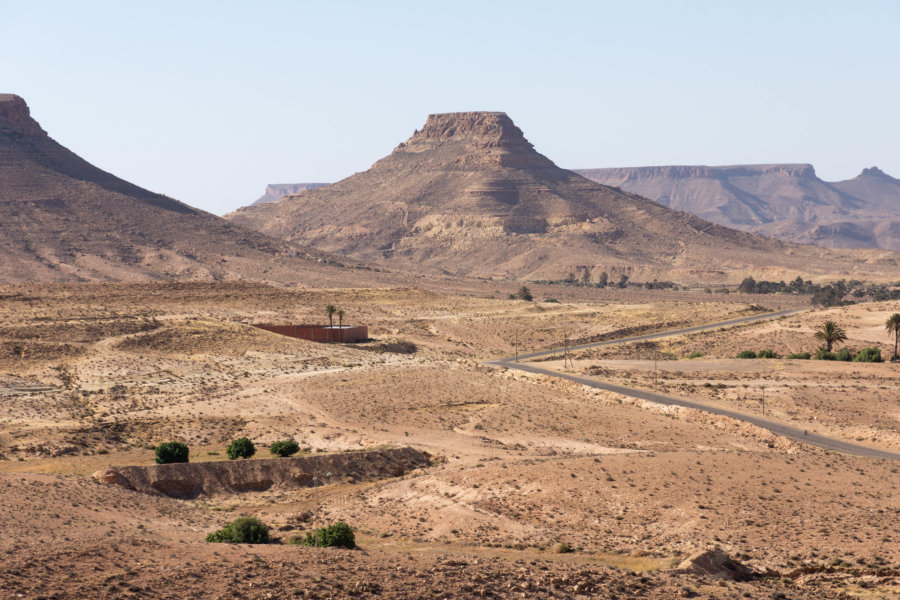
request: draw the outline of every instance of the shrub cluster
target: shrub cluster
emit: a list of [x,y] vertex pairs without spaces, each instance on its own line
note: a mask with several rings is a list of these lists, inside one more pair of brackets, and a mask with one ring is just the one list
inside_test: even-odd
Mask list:
[[879,348],[875,347],[869,347],[863,349],[853,357],[853,362],[884,362]]
[[812,358],[818,360],[826,360],[852,362],[883,362],[880,349],[876,347],[871,347],[865,348],[857,352],[856,350],[848,348],[843,348],[836,352],[829,352],[824,347],[820,347],[815,353]]
[[295,440],[291,439],[289,440],[277,441],[272,443],[269,448],[271,454],[283,457],[287,457],[297,453],[300,450],[299,445]]
[[183,463],[189,462],[189,448],[186,444],[179,442],[165,442],[158,445],[155,450],[155,462],[158,464]]
[[354,532],[343,520],[329,526],[307,533],[303,546],[356,548]]
[[226,450],[226,454],[231,461],[239,458],[250,458],[255,454],[256,450],[252,441],[245,437],[244,437],[233,440]]
[[256,544],[265,544],[270,542],[269,531],[269,527],[255,517],[241,517],[219,530],[207,535],[206,541],[214,543],[233,543]]
[[736,357],[742,359],[769,358],[777,358],[777,354],[773,351],[768,349],[765,349],[757,352],[750,350],[745,350],[738,353]]
[[809,352],[800,352],[798,353],[791,353],[786,356],[787,359],[810,359],[811,355]]

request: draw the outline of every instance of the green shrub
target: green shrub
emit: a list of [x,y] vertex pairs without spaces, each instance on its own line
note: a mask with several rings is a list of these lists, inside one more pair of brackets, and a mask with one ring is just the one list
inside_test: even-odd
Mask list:
[[797,353],[794,353],[788,354],[786,358],[791,359],[810,359],[811,355],[809,352],[801,352]]
[[813,359],[820,360],[835,360],[835,354],[826,350],[825,348],[821,347],[813,354]]
[[753,359],[757,358],[757,356],[755,352],[750,350],[744,350],[746,351],[741,351],[737,356],[737,358],[744,359]]
[[340,521],[332,525],[318,529],[313,532],[308,532],[304,544],[307,546],[356,548],[354,533],[349,525],[342,521]]
[[685,357],[688,359],[693,359],[702,357],[706,354],[705,353],[700,351],[696,351],[692,352]]
[[834,353],[836,361],[851,361],[856,353],[856,351],[849,348],[844,348]]
[[852,360],[855,362],[883,362],[880,349],[876,347],[870,347],[862,349]]
[[183,463],[189,462],[189,448],[186,444],[179,442],[164,442],[157,446],[155,450],[155,462],[158,464]]
[[757,353],[757,358],[767,358],[771,359],[773,358],[777,358],[777,354],[774,351],[766,349],[767,350],[761,350],[761,351]]
[[297,453],[299,450],[299,445],[294,439],[289,440],[277,441],[272,443],[269,448],[271,454],[283,457],[287,457]]
[[256,450],[252,441],[245,437],[242,437],[234,440],[226,449],[226,453],[229,459],[234,460],[240,458],[250,458],[255,454]]
[[270,542],[269,533],[269,527],[255,517],[241,517],[219,530],[207,535],[206,541],[214,543],[234,543],[257,544],[265,544]]
[[559,300],[555,298],[547,298],[543,301],[546,303],[559,303]]

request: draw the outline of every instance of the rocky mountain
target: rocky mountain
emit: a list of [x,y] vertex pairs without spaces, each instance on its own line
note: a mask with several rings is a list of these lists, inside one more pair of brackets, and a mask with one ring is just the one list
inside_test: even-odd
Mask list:
[[506,114],[498,112],[431,114],[424,126],[368,170],[328,186],[266,204],[243,208],[225,217],[275,237],[311,245],[320,249],[403,268],[481,277],[558,278],[574,271],[594,281],[603,270],[609,274],[624,273],[641,280],[655,278],[702,281],[733,280],[751,271],[755,276],[778,279],[798,274],[841,272],[858,276],[897,268],[897,255],[887,252],[849,253],[791,244],[726,228],[628,192],[595,183],[574,172],[560,168],[535,150]]
[[279,200],[285,196],[298,194],[304,191],[314,189],[328,185],[327,183],[296,183],[292,184],[270,184],[266,186],[265,194],[251,205],[258,205]]
[[826,182],[817,176],[812,165],[804,164],[713,166],[672,166],[576,170],[593,181],[647,197],[671,208],[692,213],[715,223],[786,240],[835,248],[883,248],[900,251],[900,182],[875,167],[865,170],[857,177],[848,181]]
[[4,93],[0,97],[0,284],[27,281],[190,279],[248,279],[293,282],[321,271],[322,252],[297,247],[243,228],[165,196],[146,190],[96,168],[52,139],[32,117],[23,98]]

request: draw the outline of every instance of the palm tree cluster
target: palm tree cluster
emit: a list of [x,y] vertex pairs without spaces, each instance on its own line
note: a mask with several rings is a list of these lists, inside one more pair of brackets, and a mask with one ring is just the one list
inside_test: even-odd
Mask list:
[[885,323],[885,327],[889,334],[893,334],[895,338],[895,345],[892,360],[898,360],[898,345],[900,345],[900,313],[892,313]]
[[342,322],[345,315],[345,311],[336,307],[334,304],[329,304],[325,306],[325,311],[329,319],[329,338],[333,331],[333,318],[336,314],[339,320],[340,341],[343,342],[343,333]]
[[833,344],[843,342],[847,340],[846,331],[839,325],[833,321],[826,321],[817,328],[814,333],[814,337],[822,340],[826,343],[828,352],[832,351]]

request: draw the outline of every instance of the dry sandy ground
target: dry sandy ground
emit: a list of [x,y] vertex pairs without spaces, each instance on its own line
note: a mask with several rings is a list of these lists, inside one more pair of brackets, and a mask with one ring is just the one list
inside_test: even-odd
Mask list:
[[[866,347],[878,347],[887,360],[893,353],[893,339],[883,328],[887,317],[900,309],[896,302],[881,302],[807,312],[767,323],[746,325],[716,332],[675,337],[657,341],[575,353],[574,369],[613,382],[636,387],[652,388],[744,412],[761,413],[764,399],[767,415],[804,427],[813,432],[894,451],[900,450],[900,405],[897,392],[900,387],[900,369],[895,362],[865,363],[836,361],[733,358],[742,350],[773,349],[780,357],[803,351],[814,352],[822,343],[813,336],[815,328],[826,320],[834,320],[847,330],[848,341],[834,348],[848,347],[857,350]],[[687,360],[689,353],[703,353],[703,357]],[[562,367],[562,361],[549,361],[548,365]]]
[[[692,411],[664,409],[548,378],[480,367],[477,361],[525,348],[551,347],[562,338],[586,340],[620,331],[642,331],[732,318],[753,309],[712,296],[707,303],[685,302],[669,295],[603,299],[572,304],[534,303],[415,290],[290,290],[248,285],[91,285],[1,289],[0,318],[0,505],[0,597],[362,597],[837,598],[842,597],[897,598],[900,579],[900,477],[896,463],[835,455],[786,442],[754,427]],[[154,453],[147,446],[174,438],[191,444],[193,460],[221,460],[226,442],[244,434],[261,445],[290,436],[311,452],[412,444],[436,457],[432,467],[378,482],[348,483],[337,474],[322,487],[178,501],[102,486],[84,476],[108,464],[149,464]],[[840,403],[805,406],[787,387],[773,394],[772,410],[836,433],[876,429],[874,445],[892,446],[898,423],[885,416],[896,409],[896,383],[885,364],[884,397],[868,409],[850,384]],[[240,514],[258,515],[286,537],[341,518],[355,526],[361,551],[317,550],[280,545],[243,547],[204,544],[204,535]],[[326,302],[347,310],[345,322],[369,324],[374,342],[352,346],[322,345],[284,338],[245,325],[249,322],[320,322]],[[748,582],[722,582],[670,570],[683,556],[716,545],[765,576]],[[811,384],[840,386],[841,368],[857,370],[874,365],[804,363],[795,368]],[[580,370],[594,364],[640,383],[648,381],[646,365],[607,365],[605,356],[586,356],[575,364]],[[774,347],[787,322],[739,329],[746,342]],[[726,382],[760,375],[724,358],[716,376]],[[706,333],[707,357],[730,356],[726,332]],[[704,338],[667,342],[667,353],[687,353]],[[874,324],[887,307],[849,308],[846,320],[871,308]],[[802,327],[830,315],[820,312],[795,318]],[[700,383],[695,396],[717,402]],[[572,546],[574,553],[553,552],[559,542]]]

